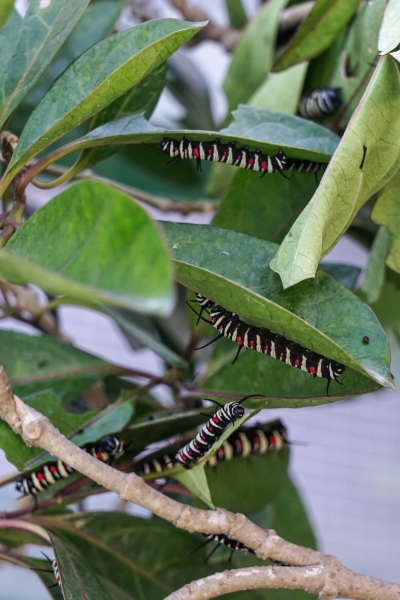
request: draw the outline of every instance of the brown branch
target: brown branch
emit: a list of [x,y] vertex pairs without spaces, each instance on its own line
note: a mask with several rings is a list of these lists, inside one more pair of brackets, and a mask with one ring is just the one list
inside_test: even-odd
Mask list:
[[[353,598],[357,600],[400,600],[400,584],[394,584],[356,574],[342,566],[338,559],[285,541],[272,530],[264,530],[250,521],[243,515],[219,509],[213,511],[203,510],[179,503],[153,489],[134,473],[123,473],[99,461],[73,444],[56,429],[48,419],[32,408],[24,404],[17,396],[13,396],[10,385],[1,366],[0,371],[0,417],[7,422],[17,434],[21,435],[28,446],[35,446],[45,449],[100,485],[119,494],[122,500],[133,502],[167,520],[177,527],[193,532],[224,534],[243,543],[254,550],[257,556],[263,559],[272,559],[292,566],[245,569],[218,574],[191,584],[169,597],[169,600],[211,598],[219,589],[218,595],[231,591],[227,583],[231,580],[237,586],[239,580],[241,587],[232,589],[249,589],[253,587],[265,587],[271,579],[271,573],[275,573],[274,586],[287,588],[294,585],[293,580],[295,576],[297,589],[312,590],[325,600],[341,597]],[[207,585],[213,586],[204,595],[202,589],[207,590]],[[307,568],[293,570],[294,566]]]
[[[221,27],[212,22],[204,11],[186,2],[186,0],[170,0],[170,3],[181,13],[183,18],[188,21],[201,22],[208,21],[207,25],[190,40],[187,44],[189,46],[194,46],[206,40],[216,41],[222,45],[227,52],[233,52],[241,39],[243,31],[229,27]],[[307,1],[284,10],[281,14],[278,29],[282,32],[292,29],[304,21],[314,6],[315,1]]]

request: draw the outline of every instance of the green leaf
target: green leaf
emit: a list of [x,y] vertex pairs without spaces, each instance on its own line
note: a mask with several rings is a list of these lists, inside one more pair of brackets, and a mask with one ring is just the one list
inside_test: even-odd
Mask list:
[[289,455],[288,449],[286,449],[278,453],[246,458],[239,457],[234,460],[219,463],[216,468],[208,468],[206,472],[211,495],[216,506],[235,512],[240,512],[248,515],[273,501],[286,477]]
[[232,61],[223,86],[228,100],[229,111],[237,107],[239,103],[245,103],[263,82],[267,76],[270,67],[273,61],[279,19],[282,8],[286,5],[287,0],[269,0],[246,28],[233,54]]
[[299,492],[288,475],[285,482],[280,489],[274,501],[273,516],[273,521],[271,527],[277,531],[278,535],[295,544],[317,550],[317,541]]
[[[378,34],[385,6],[385,0],[375,0],[361,5],[360,9],[349,26],[345,41],[337,46],[330,59],[335,59],[336,63],[333,74],[329,74],[328,80],[321,81],[319,85],[312,85],[313,81],[318,84],[318,80],[315,76],[309,83],[308,90],[319,89],[328,85],[332,87],[340,87],[343,101],[343,106],[332,115],[324,118],[324,124],[336,131],[344,130],[357,107],[368,83],[374,71],[374,67],[377,51]],[[322,74],[322,66],[318,63],[316,67]]]
[[104,312],[110,316],[119,326],[129,340],[132,338],[140,342],[141,344],[154,352],[168,364],[177,368],[185,368],[187,365],[183,358],[174,352],[160,340],[157,332],[150,331],[146,328],[146,324],[143,320],[143,316],[127,310],[103,307]]
[[[308,62],[303,62],[279,73],[269,73],[267,78],[263,84],[258,88],[248,101],[249,105],[273,111],[296,115],[303,85],[308,66]],[[287,93],[290,88],[290,94]]]
[[199,465],[189,469],[185,470],[182,472],[174,475],[174,478],[184,485],[195,496],[213,510],[215,507],[212,501],[204,469],[204,465]]
[[3,0],[3,1],[0,7],[0,29],[3,28],[3,27],[11,13],[13,9],[14,1],[15,0]]
[[385,262],[389,253],[391,242],[391,237],[387,228],[382,226],[379,229],[373,243],[362,286],[361,285],[361,290],[366,294],[368,303],[373,304],[378,301],[385,281]]
[[19,332],[0,330],[0,363],[4,368],[11,383],[14,393],[22,398],[41,391],[53,389],[63,403],[71,400],[84,390],[97,381],[116,371],[116,367],[99,358],[61,341],[48,337],[26,335]]
[[319,265],[319,268],[328,273],[343,285],[351,290],[355,290],[357,281],[359,276],[361,272],[361,268],[350,265],[345,264],[327,263],[324,262]]
[[[148,22],[116,34],[94,45],[76,60],[55,82],[31,116],[22,134],[3,182],[3,189],[23,165],[57,139],[108,105],[135,85],[164,61],[199,30],[202,25],[167,19]],[[76,85],[78,79],[81,85]],[[68,7],[72,4],[69,0]]]
[[275,242],[280,243],[312,196],[316,188],[316,183],[314,177],[298,173],[292,173],[289,180],[282,177],[280,173],[268,175],[268,186],[265,185],[265,180],[246,170],[239,170],[236,174],[235,178],[226,195],[223,199],[212,222],[213,225],[231,229],[257,237]]
[[379,33],[378,44],[378,50],[381,55],[395,51],[400,50],[400,0],[389,0],[389,1],[385,9],[383,20]]
[[281,245],[270,265],[281,277],[285,289],[303,280],[314,277],[320,259],[332,249],[350,225],[353,218],[363,204],[389,181],[399,168],[400,110],[400,95],[399,66],[391,57],[387,56],[382,58],[366,91],[332,159],[317,191],[297,220]]
[[[81,447],[86,444],[97,441],[106,436],[121,432],[133,416],[134,409],[133,400],[129,401],[117,402],[102,411],[88,411],[81,415],[72,415],[64,411],[57,406],[52,409],[52,414],[48,416],[50,417],[54,425],[59,426],[57,422],[59,421],[64,429],[68,423],[68,429],[65,433],[77,446]],[[24,464],[24,469],[34,470],[49,460],[49,453],[42,453],[39,457]],[[71,430],[77,432],[71,435]]]
[[242,3],[242,0],[226,0],[226,7],[228,12],[231,25],[234,28],[241,29],[246,25],[247,21],[247,16]]
[[[274,254],[276,248],[274,244],[235,232],[214,227],[173,223],[163,223],[171,247],[176,270],[176,277],[179,282],[219,303],[227,309],[241,315],[243,319],[271,329],[312,350],[342,363],[384,386],[393,387],[389,371],[389,349],[385,335],[371,309],[323,271],[318,271],[314,282],[304,282],[291,291],[282,290],[279,279],[273,272],[265,267]],[[306,374],[260,354],[266,369],[271,362],[284,368],[289,378],[291,372],[311,378]],[[366,347],[361,341],[366,334],[375,342]],[[244,393],[264,393],[252,385]],[[257,353],[246,352],[255,362]],[[353,376],[346,371],[344,381]],[[235,368],[231,370],[234,377]]]
[[42,9],[40,0],[31,0],[19,31],[18,39],[13,54],[0,77],[1,84],[0,89],[0,126],[2,126],[34,85],[45,70],[64,41],[68,36],[82,15],[90,0],[54,0]]
[[[167,67],[165,62],[163,63],[130,90],[124,94],[97,114],[93,119],[90,127],[91,131],[101,126],[106,123],[131,114],[136,113],[143,112],[146,118],[150,117],[159,99],[159,97],[164,87]],[[78,173],[85,169],[89,168],[107,158],[119,150],[117,146],[110,146],[112,147],[87,150],[83,152],[73,167],[71,167],[71,173]]]
[[327,162],[338,146],[339,138],[326,129],[315,123],[293,116],[255,108],[247,106],[241,106],[233,114],[235,121],[226,129],[221,130],[221,137],[229,135],[231,139],[249,140],[264,142],[262,150],[269,153],[281,147],[288,156],[321,162]]
[[4,72],[7,67],[8,62],[13,54],[18,41],[18,33],[22,23],[22,20],[18,12],[14,9],[5,25],[0,33],[0,73]]
[[399,205],[400,183],[400,172],[398,172],[381,192],[371,214],[371,219],[378,224],[383,226],[391,233],[391,247],[386,262],[389,267],[400,274],[400,210]]
[[312,59],[329,47],[340,31],[352,17],[358,6],[360,0],[317,0],[313,8],[306,19],[282,53],[277,58],[273,66],[273,71],[281,71],[295,64]]
[[50,537],[59,570],[62,590],[64,598],[70,598],[76,600],[113,600],[113,598],[101,582],[95,572],[88,564],[85,555],[79,552],[76,547],[72,546],[56,535],[52,533]]
[[[112,33],[116,22],[123,7],[123,0],[100,0],[89,4],[73,31],[65,41],[40,79],[25,99],[21,108],[23,112],[23,125],[37,106],[56,78],[81,54],[93,45]],[[17,111],[17,119],[21,118]]]
[[0,273],[3,278],[18,284],[34,283],[52,295],[67,295],[70,299],[83,303],[99,302],[128,308],[149,314],[169,314],[173,304],[173,290],[171,278],[171,267],[166,247],[156,225],[142,208],[123,194],[104,184],[92,181],[82,181],[65,190],[40,209],[18,230],[0,256]]
[[200,539],[185,531],[174,528],[171,524],[158,518],[142,519],[121,513],[102,512],[98,513],[78,513],[57,518],[34,517],[35,521],[41,524],[70,544],[86,559],[87,566],[95,571],[115,599],[148,598],[152,600],[161,600],[178,588],[194,580],[214,572],[213,568],[204,564],[205,551],[194,554],[190,554],[199,544]]

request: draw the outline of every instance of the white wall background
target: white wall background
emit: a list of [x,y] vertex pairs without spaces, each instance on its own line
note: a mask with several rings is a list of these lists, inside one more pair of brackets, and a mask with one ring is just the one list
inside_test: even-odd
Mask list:
[[[306,441],[308,446],[292,446],[291,473],[300,490],[315,528],[321,550],[338,556],[346,566],[359,572],[400,582],[400,437],[398,433],[400,426],[399,394],[392,391],[384,391],[361,398],[313,408],[272,410],[267,413],[266,420],[279,415],[288,424],[291,439]],[[66,307],[61,309],[62,328],[78,347],[122,365],[156,371],[162,369],[158,359],[146,351],[132,351],[113,323],[107,318],[80,308]],[[0,563],[0,600],[19,600],[24,597],[34,600],[50,597],[35,574],[21,569]],[[229,63],[229,56],[211,41],[186,52],[210,81],[210,90],[220,89]],[[343,239],[327,259],[365,267],[366,256],[364,250],[349,239]],[[154,121],[165,123],[180,113],[166,93],[154,114]],[[222,0],[193,1],[222,25],[227,21]],[[12,486],[0,490],[0,506],[2,510],[12,509],[17,495]],[[91,500],[89,507],[99,509],[112,508],[117,501],[111,493]],[[215,118],[220,119],[225,115],[225,98],[220,91],[212,96]],[[392,343],[393,360],[392,371],[397,382],[400,378],[400,355],[397,345]],[[50,196],[30,188],[27,201],[34,206],[43,202]],[[180,16],[169,9],[167,1],[157,0],[155,4],[163,16]],[[0,477],[14,469],[0,455]],[[22,325],[2,320],[2,327],[21,330]],[[255,0],[247,3],[250,13],[258,5]],[[172,220],[187,220],[178,215],[171,215]]]

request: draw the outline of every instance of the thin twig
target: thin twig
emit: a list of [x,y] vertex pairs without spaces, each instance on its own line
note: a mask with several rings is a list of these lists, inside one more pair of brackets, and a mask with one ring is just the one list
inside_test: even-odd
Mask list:
[[[400,585],[356,574],[342,566],[338,559],[285,541],[272,530],[264,530],[248,520],[245,516],[220,509],[212,511],[198,509],[178,502],[161,494],[149,486],[139,477],[133,473],[123,473],[103,463],[74,445],[57,430],[47,418],[12,394],[11,388],[3,369],[0,367],[0,416],[30,446],[35,446],[45,449],[100,485],[119,494],[122,500],[137,504],[183,529],[192,532],[224,534],[243,543],[254,550],[257,556],[263,559],[271,559],[293,566],[243,569],[233,572],[233,576],[223,573],[212,576],[214,582],[223,581],[225,585],[219,588],[219,595],[238,589],[252,589],[266,586],[269,578],[269,587],[294,587],[292,578],[296,577],[296,589],[311,590],[325,600],[341,597],[352,598],[356,600],[400,600]],[[193,600],[211,598],[210,590],[203,595],[201,589],[206,590],[211,578],[205,578],[199,583],[194,582],[170,596],[168,600]],[[271,585],[271,573],[275,574],[275,586]],[[307,567],[302,569],[294,569],[292,567]],[[40,517],[35,520],[40,524]]]
[[[184,215],[196,212],[207,214],[214,212],[218,207],[218,201],[202,200],[193,201],[187,200],[175,202],[165,198],[153,195],[136,188],[118,183],[110,179],[98,175],[90,169],[86,169],[72,178],[75,180],[90,179],[111,185],[131,198],[140,201],[149,206],[151,206],[165,213],[177,212]],[[54,175],[59,176],[63,175],[68,169],[53,164],[47,167],[44,172]]]

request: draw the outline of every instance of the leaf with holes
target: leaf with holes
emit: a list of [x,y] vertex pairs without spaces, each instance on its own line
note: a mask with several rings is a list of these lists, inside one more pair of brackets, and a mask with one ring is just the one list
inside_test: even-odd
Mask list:
[[34,283],[52,295],[65,295],[71,300],[90,305],[97,302],[124,307],[150,314],[168,314],[173,307],[174,297],[172,282],[172,270],[166,246],[157,226],[140,206],[126,196],[107,185],[92,181],[82,181],[68,188],[35,213],[16,233],[0,256],[0,273],[3,278],[18,284]]
[[400,136],[400,65],[388,55],[381,59],[359,105],[330,163],[318,189],[289,232],[270,264],[271,268],[280,275],[284,288],[290,287],[302,281],[314,277],[320,260],[333,248],[350,225],[359,208],[374,194],[387,184],[399,168],[400,164],[399,140]]
[[312,59],[329,47],[340,31],[351,18],[357,9],[360,0],[317,0],[313,8],[288,45],[278,57],[275,62],[272,69],[274,71],[281,71],[295,64]]

